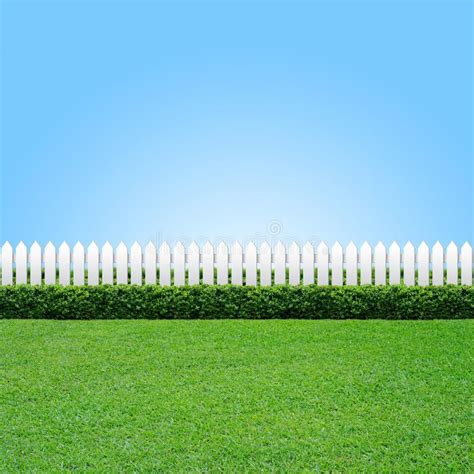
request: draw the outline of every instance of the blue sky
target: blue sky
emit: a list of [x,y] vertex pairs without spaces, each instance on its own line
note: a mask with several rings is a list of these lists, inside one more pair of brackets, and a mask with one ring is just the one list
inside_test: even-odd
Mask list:
[[75,2],[5,1],[1,5],[1,240],[33,242],[90,241],[105,242],[161,240],[278,239],[303,241],[381,241],[473,242],[473,9],[471,2],[296,2],[188,3],[89,1]]

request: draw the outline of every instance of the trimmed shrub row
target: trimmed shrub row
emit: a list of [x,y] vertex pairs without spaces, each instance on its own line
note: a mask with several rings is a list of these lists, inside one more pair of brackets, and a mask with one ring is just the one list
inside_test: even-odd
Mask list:
[[323,287],[314,285],[304,286],[247,287],[230,285],[218,286],[163,287],[152,285],[139,286],[113,285],[75,287],[18,285],[0,287],[0,318],[47,319],[272,319],[464,319],[474,317],[474,287],[452,285],[440,287],[372,286]]

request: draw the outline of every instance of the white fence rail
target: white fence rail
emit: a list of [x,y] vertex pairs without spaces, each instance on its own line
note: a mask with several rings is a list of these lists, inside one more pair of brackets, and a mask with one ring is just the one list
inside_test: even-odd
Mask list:
[[345,249],[337,242],[330,248],[323,242],[315,248],[307,242],[301,249],[295,242],[287,247],[280,241],[272,248],[266,241],[258,248],[252,241],[243,249],[239,242],[229,246],[222,241],[216,248],[208,242],[201,249],[194,241],[187,249],[179,242],[172,250],[166,242],[157,249],[151,241],[143,248],[136,242],[129,249],[121,242],[115,250],[108,241],[101,249],[93,242],[86,248],[79,242],[71,249],[65,241],[57,250],[51,242],[42,249],[36,241],[29,249],[22,241],[14,248],[7,242],[0,248],[1,285],[24,284],[96,285],[103,284],[152,284],[167,285],[226,284],[257,286],[288,283],[292,285],[305,284],[330,285],[403,284],[410,286],[454,284],[473,285],[473,253],[471,245],[466,242],[459,250],[454,243],[450,243],[445,250],[439,242],[430,249],[424,241],[417,249],[409,242],[402,249],[395,241],[388,249],[380,242],[373,248],[366,242],[358,249],[352,241]]

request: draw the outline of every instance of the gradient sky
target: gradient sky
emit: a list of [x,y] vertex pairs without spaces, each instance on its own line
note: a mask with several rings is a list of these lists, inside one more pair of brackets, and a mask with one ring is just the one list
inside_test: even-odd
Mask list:
[[190,3],[87,1],[46,3],[4,0],[1,4],[1,240],[33,242],[105,242],[161,240],[278,239],[304,241],[400,242],[473,241],[473,7],[471,2],[292,2]]

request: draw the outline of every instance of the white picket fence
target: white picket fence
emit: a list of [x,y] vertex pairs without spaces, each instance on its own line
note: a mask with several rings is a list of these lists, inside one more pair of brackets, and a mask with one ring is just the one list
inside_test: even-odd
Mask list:
[[158,249],[151,241],[143,248],[135,242],[128,251],[126,244],[120,243],[115,250],[108,241],[101,249],[93,242],[86,249],[79,241],[72,249],[64,242],[57,251],[51,242],[42,249],[36,242],[29,248],[21,241],[15,249],[7,241],[1,248],[1,285],[24,284],[96,285],[103,284],[153,284],[166,285],[229,284],[255,286],[266,286],[274,284],[306,285],[315,283],[319,285],[399,284],[424,286],[431,285],[455,284],[472,285],[473,277],[473,253],[471,245],[466,242],[459,251],[455,243],[450,243],[445,250],[438,241],[431,250],[424,241],[417,249],[409,242],[401,249],[395,241],[388,249],[380,242],[373,248],[366,242],[359,249],[352,242],[344,249],[337,241],[330,249],[323,241],[316,248],[308,242],[301,248],[294,242],[286,248],[280,241],[272,248],[266,241],[258,248],[252,241],[244,249],[238,242],[229,247],[223,241],[215,248],[209,241],[201,248],[194,242],[187,249],[179,242],[173,249],[165,242]]

